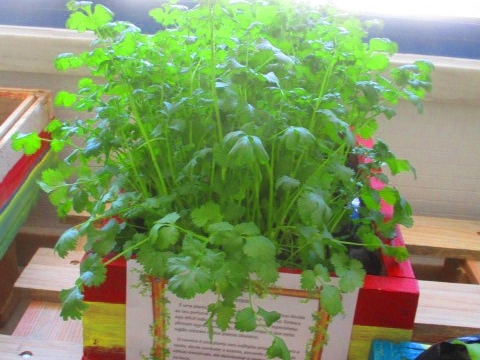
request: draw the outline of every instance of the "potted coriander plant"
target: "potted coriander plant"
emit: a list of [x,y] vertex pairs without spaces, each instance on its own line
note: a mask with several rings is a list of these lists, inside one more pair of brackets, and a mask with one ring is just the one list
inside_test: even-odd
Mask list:
[[[343,312],[342,296],[363,286],[366,273],[361,261],[355,258],[359,249],[366,249],[369,259],[379,252],[403,262],[407,256],[405,249],[390,242],[397,234],[399,225],[411,226],[411,208],[395,187],[390,186],[384,167],[393,174],[413,170],[407,160],[396,158],[385,143],[375,138],[378,117],[393,118],[395,104],[407,99],[421,110],[421,100],[430,89],[431,64],[423,60],[393,69],[388,59],[398,50],[395,43],[387,39],[366,39],[368,26],[375,26],[333,9],[280,0],[262,2],[211,0],[187,7],[167,2],[149,13],[161,25],[159,31],[147,34],[130,22],[116,21],[108,8],[86,2],[70,2],[67,27],[80,32],[91,31],[96,35],[90,50],[80,54],[62,54],[55,60],[58,71],[87,67],[92,75],[79,80],[77,93],[59,92],[55,102],[84,114],[73,121],[53,120],[48,127],[51,148],[63,156],[56,166],[44,171],[40,184],[63,218],[72,211],[89,213],[89,218],[62,234],[55,249],[62,257],[75,248],[81,236],[87,239],[80,277],[71,289],[61,291],[64,318],[80,318],[85,311],[84,294],[108,281],[108,266],[120,259],[135,258],[148,278],[162,279],[162,285],[180,299],[193,299],[204,293],[214,294],[214,300],[205,306],[204,336],[211,339],[216,330],[263,331],[271,337],[271,344],[263,350],[265,358],[293,358],[283,337],[272,329],[281,319],[279,312],[258,306],[252,298],[265,296],[275,287],[281,267],[299,271],[301,290],[320,302],[321,313],[328,314],[327,320]],[[151,356],[162,359],[169,357],[169,347],[157,332]],[[17,134],[15,145],[29,150],[38,139],[38,134]],[[309,342],[309,355],[321,348],[322,342]],[[239,304],[238,299],[246,294],[251,301]],[[388,216],[383,209],[386,204],[391,210]],[[312,333],[321,332],[315,324]]]

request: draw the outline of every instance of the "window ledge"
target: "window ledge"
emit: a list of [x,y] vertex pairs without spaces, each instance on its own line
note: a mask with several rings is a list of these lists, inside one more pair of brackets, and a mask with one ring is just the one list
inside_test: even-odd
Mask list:
[[[78,53],[86,50],[93,39],[93,35],[88,33],[80,34],[76,32],[62,29],[43,28],[8,26],[0,26],[0,71],[52,74],[58,74],[58,70],[54,68],[54,61],[57,55],[63,53]],[[75,75],[86,74],[86,71],[69,71],[67,75]]]
[[[59,71],[54,68],[54,61],[57,55],[64,53],[77,53],[87,50],[94,37],[91,33],[80,34],[73,31],[62,29],[7,26],[0,26],[0,71],[11,72],[52,74],[59,75]],[[427,96],[427,100],[442,101],[459,101],[477,104],[480,97],[480,60],[409,54],[397,54],[392,59],[392,64],[397,65],[410,63],[419,59],[429,60],[436,66],[433,75],[433,92]],[[64,76],[81,76],[88,75],[86,69],[64,72]]]

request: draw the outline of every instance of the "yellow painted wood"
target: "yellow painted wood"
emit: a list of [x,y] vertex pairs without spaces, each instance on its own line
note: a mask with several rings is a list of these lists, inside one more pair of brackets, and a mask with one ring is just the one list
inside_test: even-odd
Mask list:
[[126,331],[126,304],[117,304],[97,302],[86,302],[89,306],[83,318],[83,342],[85,347],[102,347],[106,348],[121,347],[125,347]]
[[349,350],[348,360],[363,360],[368,359],[371,345],[373,339],[380,339],[398,341],[410,341],[412,334],[412,330],[393,328],[367,326],[353,325],[352,334]]

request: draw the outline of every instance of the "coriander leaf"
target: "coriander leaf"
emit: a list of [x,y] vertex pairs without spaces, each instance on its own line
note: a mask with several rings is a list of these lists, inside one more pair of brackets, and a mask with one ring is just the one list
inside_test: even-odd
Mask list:
[[225,300],[229,300],[233,301],[242,294],[244,288],[248,278],[248,269],[245,265],[245,261],[243,259],[233,260],[229,259],[221,264],[221,268],[216,269],[213,275],[215,287],[215,290],[223,296]]
[[232,231],[234,228],[235,227],[231,224],[227,222],[220,222],[218,223],[214,223],[208,226],[207,232],[212,235],[219,233]]
[[83,61],[77,56],[71,53],[65,53],[57,56],[55,60],[55,68],[60,71],[71,69],[75,69],[80,67],[83,65]]
[[329,282],[331,280],[329,270],[324,265],[320,264],[316,264],[315,268],[314,269],[315,275],[325,282]]
[[259,261],[258,259],[254,259],[249,261],[249,265],[252,270],[258,275],[262,282],[267,283],[273,283],[277,280],[279,276],[278,269],[278,265],[275,259],[267,260],[263,260]]
[[82,212],[85,208],[89,200],[88,195],[88,193],[82,189],[79,189],[73,194],[72,199],[72,205],[74,210],[78,213]]
[[266,73],[268,74],[263,75],[267,82],[274,85],[279,88],[280,88],[280,85],[278,77],[272,72]]
[[330,285],[325,285],[321,290],[320,295],[320,299],[321,307],[327,311],[329,315],[334,316],[343,313],[343,306],[341,297],[340,290],[334,286]]
[[275,254],[276,250],[274,243],[269,239],[263,236],[252,236],[247,238],[244,247],[244,253],[249,257],[255,259],[266,261],[270,261],[275,258]]
[[165,250],[176,243],[178,240],[180,236],[179,230],[176,228],[172,226],[163,226],[158,232],[158,237],[155,243],[159,250]]
[[39,184],[44,192],[49,193],[58,188],[66,185],[65,182],[65,174],[61,170],[52,168],[48,168],[42,172],[41,179],[43,180]]
[[256,319],[256,315],[254,311],[251,307],[247,307],[237,312],[235,318],[235,329],[236,329],[243,332],[251,331],[255,330],[257,326]]
[[259,306],[258,311],[258,315],[264,319],[265,323],[266,326],[269,327],[279,320],[281,318],[281,314],[276,311],[267,311]]
[[280,139],[285,143],[285,146],[288,150],[293,151],[300,149],[303,149],[307,146],[315,143],[315,137],[308,129],[301,127],[289,126],[282,135]]
[[231,164],[240,167],[246,165],[250,165],[254,163],[255,156],[254,155],[254,150],[252,144],[249,140],[248,135],[244,135],[239,138],[231,149],[228,153],[228,157],[231,161]]
[[256,160],[261,164],[267,164],[269,160],[269,156],[263,145],[262,141],[259,137],[255,136],[248,136],[248,138],[253,148]]
[[199,208],[194,209],[191,214],[192,219],[194,224],[199,227],[203,227],[208,224],[221,222],[223,219],[220,208],[218,204],[212,202],[208,202]]
[[350,260],[349,256],[345,253],[337,253],[339,252],[332,254],[331,258],[331,262],[334,267],[335,271],[335,272],[338,276],[342,276],[348,269],[348,264]]
[[88,304],[84,303],[83,300],[84,297],[79,286],[75,286],[69,289],[64,289],[60,291],[60,299],[62,303],[62,309],[60,315],[64,320],[72,319],[73,320],[80,320],[84,312],[88,308]]
[[389,246],[385,245],[382,249],[382,251],[385,255],[389,256],[394,257],[396,261],[401,262],[402,262],[408,259],[409,255],[408,251],[405,247],[401,246]]
[[380,210],[381,206],[380,202],[380,198],[378,192],[373,189],[365,187],[361,187],[363,188],[360,191],[360,196],[362,201],[369,210]]
[[235,226],[235,229],[237,233],[243,236],[252,236],[259,235],[260,231],[258,227],[254,223],[250,222],[248,223],[241,223]]
[[221,252],[211,251],[213,250],[207,250],[205,254],[202,256],[201,261],[202,265],[212,270],[218,269],[222,266],[225,259],[225,253]]
[[340,277],[339,284],[340,288],[342,292],[352,292],[363,285],[366,273],[361,263],[359,261],[357,266],[353,266],[349,269]]
[[408,172],[412,170],[412,166],[411,166],[409,161],[405,159],[399,159],[395,157],[390,157],[392,158],[385,158],[384,160],[385,162],[388,166],[393,175],[396,175],[402,172]]
[[168,283],[168,288],[176,295],[181,298],[190,299],[209,290],[211,282],[211,274],[207,268],[197,265],[196,261],[190,256],[183,257],[185,258],[175,257],[169,259],[167,265],[169,273],[173,274]]
[[378,128],[378,124],[377,121],[376,121],[372,119],[372,120],[367,121],[358,129],[357,130],[360,137],[364,139],[369,139],[374,135]]
[[27,155],[31,155],[35,153],[40,149],[41,145],[41,138],[36,132],[32,132],[27,134],[17,133],[13,135],[12,140],[12,148],[16,151],[23,151]]
[[275,336],[270,346],[267,350],[267,355],[269,360],[270,359],[279,358],[283,360],[291,360],[291,354],[285,342],[281,337]]
[[383,71],[387,69],[390,63],[389,59],[386,55],[378,53],[375,53],[370,56],[366,64],[369,70],[378,71]]
[[102,261],[101,255],[91,253],[80,263],[80,278],[83,284],[89,287],[102,285],[106,278],[106,267]]
[[306,270],[301,273],[301,288],[305,290],[312,291],[315,289],[316,285],[316,276],[313,270]]
[[201,256],[205,254],[206,250],[206,244],[196,239],[191,236],[186,236],[183,241],[182,244],[182,249],[184,253],[196,259],[200,258]]
[[389,39],[385,38],[373,38],[369,40],[368,48],[370,52],[376,52],[387,53],[391,55],[395,54],[398,50],[398,45],[394,42]]
[[[62,205],[71,204],[72,200],[68,195],[68,188],[66,187],[59,187],[48,192],[48,197],[51,203],[56,207],[57,207],[57,212],[62,215]],[[44,189],[44,183],[39,183],[42,189]],[[63,217],[63,215],[60,216]]]
[[64,123],[57,119],[54,119],[50,121],[45,128],[45,131],[49,133],[53,133],[54,132],[58,129],[61,129],[64,124]]
[[58,253],[60,257],[64,258],[70,251],[75,250],[80,235],[79,231],[75,228],[70,228],[63,233],[58,240],[56,244],[54,250]]
[[120,226],[116,219],[111,219],[105,224],[91,235],[95,236],[94,240],[90,242],[91,249],[102,256],[106,255],[113,250],[116,244],[116,238],[120,230]]
[[381,240],[376,234],[376,233],[375,229],[367,225],[363,226],[361,226],[357,232],[357,234],[360,239],[365,246],[367,250],[372,251],[374,251],[380,248],[383,244]]
[[298,201],[298,210],[301,218],[305,224],[311,226],[318,227],[330,218],[331,214],[331,210],[325,201],[325,200],[321,194],[310,191],[307,191],[302,194]]
[[234,305],[228,305],[221,303],[216,307],[215,311],[216,315],[216,324],[219,328],[219,329],[223,331],[227,330],[233,317],[235,313],[235,309]]
[[137,257],[138,262],[143,265],[145,271],[149,274],[155,277],[162,278],[166,278],[167,267],[167,263],[168,259],[173,255],[169,252],[162,252],[157,250],[150,243],[145,243],[140,247],[138,252]]
[[180,218],[180,216],[178,213],[174,212],[166,215],[159,220],[158,219],[158,223],[165,224],[173,224],[177,222]]
[[50,148],[51,148],[53,152],[58,153],[63,150],[65,146],[65,142],[62,140],[57,139],[53,139],[50,144]]
[[284,190],[291,190],[296,188],[300,185],[300,181],[296,179],[292,178],[288,176],[283,176],[278,179],[277,180],[275,184],[275,188],[278,189],[280,188]]
[[[60,107],[70,107],[75,103],[77,99],[77,95],[73,93],[70,93],[66,91],[59,91],[56,96],[55,99],[55,106]],[[57,126],[54,127],[57,128]]]
[[388,187],[387,186],[378,191],[380,196],[385,202],[386,203],[390,205],[394,205],[397,201],[399,195],[398,194],[398,190],[394,189],[396,188]]
[[174,226],[172,226],[180,217],[178,213],[170,213],[154,223],[154,224],[150,229],[149,236],[152,241],[152,244],[155,244],[159,250],[165,250],[178,241],[180,234],[178,229]]

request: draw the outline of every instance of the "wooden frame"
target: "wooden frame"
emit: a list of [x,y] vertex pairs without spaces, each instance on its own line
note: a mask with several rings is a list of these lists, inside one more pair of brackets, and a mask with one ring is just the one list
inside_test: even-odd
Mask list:
[[14,89],[0,88],[0,235],[0,269],[2,269],[2,280],[0,288],[0,324],[7,320],[10,311],[16,303],[11,292],[18,273],[13,240],[18,231],[36,202],[41,191],[36,183],[42,170],[50,164],[51,156],[47,142],[43,143],[41,149],[34,154],[29,156],[23,154],[12,149],[12,136],[18,132],[28,133],[32,131],[41,132],[53,116],[53,110],[50,92],[43,90]]

